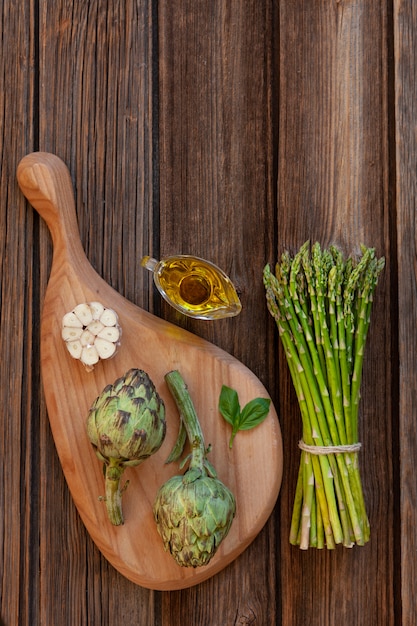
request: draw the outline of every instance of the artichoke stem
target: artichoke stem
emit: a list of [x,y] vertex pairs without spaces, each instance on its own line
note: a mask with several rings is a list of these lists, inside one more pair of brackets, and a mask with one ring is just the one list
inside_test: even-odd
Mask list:
[[105,478],[105,499],[108,516],[111,523],[116,526],[124,524],[121,502],[122,496],[122,491],[120,488],[120,482],[124,469],[119,463],[117,459],[110,459],[110,464],[105,466],[106,471]]
[[182,423],[184,424],[188,438],[192,448],[192,456],[190,464],[190,468],[199,468],[203,471],[206,452],[203,434],[197,415],[186,384],[179,371],[175,370],[165,374],[165,380],[171,393],[173,396],[181,416]]
[[192,442],[191,446],[192,450],[191,459],[189,467],[191,469],[197,468],[203,471],[204,467],[204,463],[206,452],[204,446],[204,442],[202,444],[199,438],[195,438]]

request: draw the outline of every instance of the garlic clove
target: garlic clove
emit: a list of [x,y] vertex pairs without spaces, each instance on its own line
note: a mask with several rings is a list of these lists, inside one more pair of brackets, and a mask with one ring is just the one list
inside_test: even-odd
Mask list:
[[93,319],[94,320],[99,320],[103,312],[105,307],[99,302],[90,302],[89,304]]
[[61,335],[63,340],[66,341],[74,341],[80,338],[83,332],[83,328],[81,327],[73,327],[65,326],[62,328]]
[[99,320],[94,320],[87,326],[87,330],[97,336],[105,327]]
[[95,335],[88,330],[86,329],[81,335],[80,340],[83,347],[91,346],[94,345],[95,339]]
[[100,317],[100,322],[105,326],[112,327],[110,326],[115,326],[117,323],[117,316],[115,312],[111,309],[105,309],[101,316]]
[[82,328],[83,324],[73,311],[70,312],[64,315],[62,322],[63,327],[75,327]]
[[82,351],[80,359],[85,365],[90,366],[95,365],[99,360],[99,355],[96,348],[93,344],[92,346],[87,346],[82,348]]
[[69,352],[74,359],[80,359],[81,357],[82,349],[83,349],[80,341],[78,340],[74,340],[76,341],[70,341],[66,342],[66,346]]
[[118,327],[114,326],[111,327],[107,326],[109,327],[104,327],[97,335],[98,338],[104,339],[111,342],[117,342],[119,339],[120,335],[120,331]]
[[83,303],[76,306],[73,310],[74,313],[81,322],[82,322],[83,326],[87,326],[93,320],[93,316],[90,307],[88,303]]
[[97,351],[100,358],[103,359],[107,359],[114,355],[117,347],[116,344],[101,337],[97,337],[94,345]]

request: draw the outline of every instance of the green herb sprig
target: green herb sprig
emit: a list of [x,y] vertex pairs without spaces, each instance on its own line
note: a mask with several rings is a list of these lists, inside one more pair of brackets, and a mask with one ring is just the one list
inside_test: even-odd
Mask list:
[[219,399],[219,411],[223,417],[232,427],[232,433],[229,442],[229,448],[232,448],[233,442],[236,435],[239,430],[249,430],[260,424],[268,416],[271,400],[264,398],[256,398],[250,401],[244,406],[243,410],[241,410],[237,391],[223,384]]

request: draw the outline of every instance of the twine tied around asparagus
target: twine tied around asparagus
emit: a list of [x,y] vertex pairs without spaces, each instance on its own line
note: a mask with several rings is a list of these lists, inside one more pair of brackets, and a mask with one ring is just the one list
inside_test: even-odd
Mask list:
[[304,451],[314,455],[325,455],[330,454],[349,453],[353,453],[358,452],[363,445],[359,442],[353,444],[341,445],[326,446],[314,445],[308,445],[301,439],[298,444],[299,448]]

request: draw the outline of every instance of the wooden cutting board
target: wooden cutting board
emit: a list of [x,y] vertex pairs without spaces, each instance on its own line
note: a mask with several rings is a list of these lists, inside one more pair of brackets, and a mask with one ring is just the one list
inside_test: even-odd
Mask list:
[[[175,590],[195,585],[214,575],[236,558],[255,538],[271,514],[280,489],[282,473],[282,444],[279,423],[273,405],[266,420],[253,430],[238,433],[232,449],[228,447],[230,428],[219,414],[217,407],[222,383],[236,389],[242,406],[254,397],[269,397],[268,393],[252,372],[237,360],[214,345],[141,309],[124,298],[106,283],[91,266],[83,250],[79,236],[71,178],[66,165],[56,156],[46,153],[34,153],[22,158],[17,174],[20,187],[29,201],[47,223],[53,240],[53,262],[43,310],[41,336],[41,365],[43,385],[52,433],[66,480],[79,513],[91,537],[108,561],[127,578],[144,587],[160,590]],[[180,473],[177,463],[164,464],[177,435],[179,423],[178,412],[164,380],[164,374],[173,369],[179,370],[187,384],[203,429],[206,443],[213,445],[209,457],[222,480],[236,496],[237,512],[230,531],[208,566],[193,569],[178,566],[171,555],[165,552],[153,518],[152,505],[158,488],[172,475]],[[97,458],[86,434],[86,418],[91,404],[107,384],[112,383],[132,367],[143,369],[149,374],[166,405],[167,435],[159,451],[139,466],[125,470],[124,478],[130,481],[122,500],[125,522],[123,526],[113,527],[108,520],[105,505],[98,497],[104,493],[102,465]],[[81,362],[71,358],[61,337],[62,317],[79,303],[97,301],[117,312],[122,330],[122,342],[115,357],[98,363],[92,372],[87,372]]]

